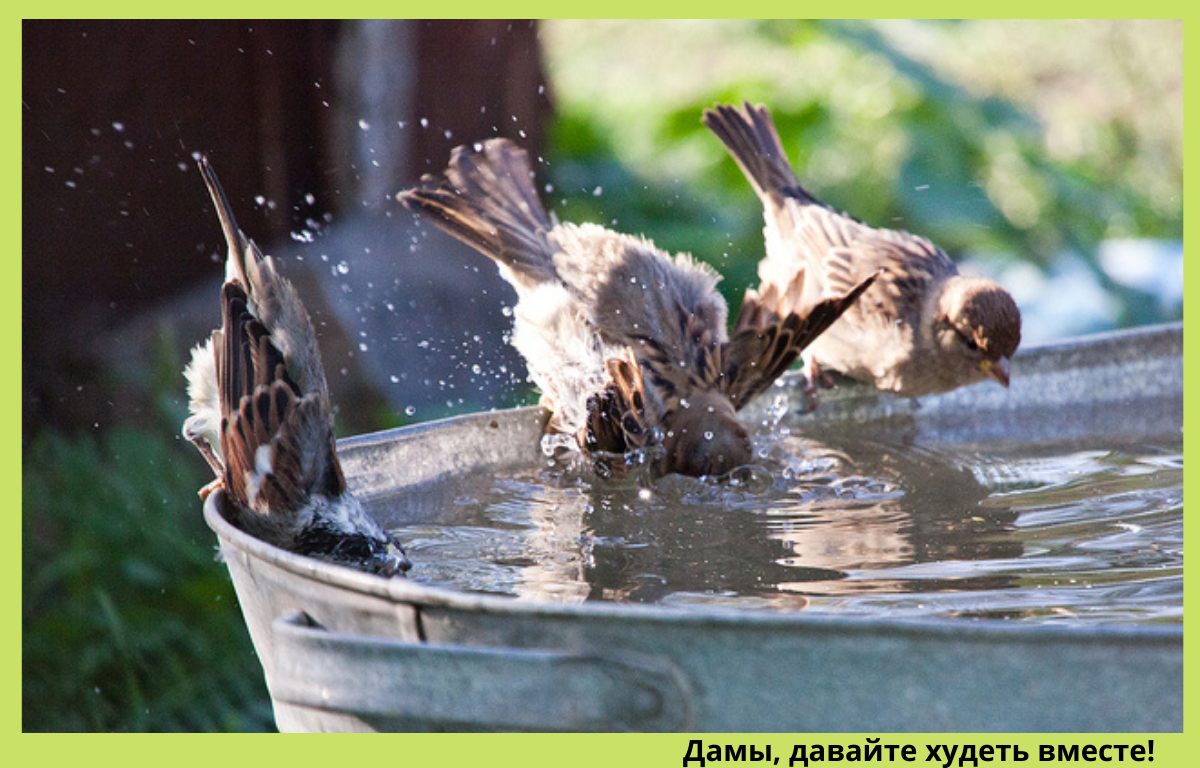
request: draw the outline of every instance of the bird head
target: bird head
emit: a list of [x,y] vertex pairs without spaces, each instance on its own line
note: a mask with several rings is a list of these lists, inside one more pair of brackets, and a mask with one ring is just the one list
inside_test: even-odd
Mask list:
[[1019,309],[1009,293],[996,283],[985,279],[957,277],[949,281],[940,297],[936,330],[937,342],[943,362],[947,361],[953,376],[965,383],[989,377],[1007,387],[1009,383],[1009,362],[1020,343],[1021,321]]
[[313,513],[308,524],[296,535],[293,552],[389,577],[402,575],[410,569],[412,564],[396,538],[382,529],[365,511],[354,497],[344,495],[331,501],[319,496],[313,496],[311,509]]
[[670,410],[663,423],[665,453],[663,463],[664,473],[674,472],[695,477],[724,475],[735,468],[749,463],[753,456],[749,435],[737,418],[732,403],[720,393],[706,392],[682,400],[679,407]]

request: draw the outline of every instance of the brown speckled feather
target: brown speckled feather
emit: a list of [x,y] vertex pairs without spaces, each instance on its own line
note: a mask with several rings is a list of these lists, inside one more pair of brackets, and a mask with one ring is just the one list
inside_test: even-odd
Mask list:
[[[662,407],[653,391],[647,391],[643,380],[641,366],[629,351],[624,356],[607,359],[605,366],[610,380],[603,389],[589,396],[586,405],[587,419],[580,441],[583,448],[595,458],[594,469],[603,477],[621,477],[626,467],[626,455],[652,448],[660,438],[656,429],[662,417]],[[635,458],[644,460],[644,455]]]
[[774,285],[766,286],[763,296],[754,291],[747,291],[733,334],[722,350],[722,388],[738,410],[766,389],[794,363],[802,351],[844,314],[875,281],[877,275],[871,274],[841,296],[821,300],[805,314],[791,309],[795,301],[781,296]]
[[407,206],[437,220],[445,231],[467,244],[487,254],[508,268],[523,283],[533,284],[557,278],[551,260],[553,249],[545,237],[552,226],[532,184],[527,154],[510,142],[490,141],[481,145],[478,152],[462,145],[453,150],[448,168],[442,177],[423,176],[421,187],[401,193],[400,199]]

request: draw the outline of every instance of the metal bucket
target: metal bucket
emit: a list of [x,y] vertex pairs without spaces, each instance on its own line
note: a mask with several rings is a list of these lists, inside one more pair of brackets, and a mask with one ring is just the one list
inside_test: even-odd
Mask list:
[[[206,521],[216,532],[268,683],[281,731],[509,730],[750,731],[768,732],[1095,731],[1140,732],[1182,730],[1182,624],[1126,628],[1015,624],[997,620],[866,620],[737,609],[596,603],[561,604],[473,594],[361,573],[281,551],[246,535],[223,519],[219,492],[205,504]],[[986,384],[922,400],[919,407],[852,386],[827,395],[816,414],[795,421],[800,428],[853,423],[864,429],[899,430],[935,441],[1035,441],[1085,436],[1178,434],[1182,421],[1182,327],[1171,325],[1085,338],[1018,354],[1010,391]],[[349,481],[358,494],[399,497],[400,514],[432,515],[443,495],[430,490],[469,471],[527,464],[536,456],[545,413],[529,408],[462,417],[350,439],[340,444]]]

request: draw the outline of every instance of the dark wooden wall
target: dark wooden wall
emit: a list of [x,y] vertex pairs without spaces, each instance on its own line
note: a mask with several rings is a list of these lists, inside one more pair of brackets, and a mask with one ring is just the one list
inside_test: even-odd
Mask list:
[[[103,328],[214,275],[213,253],[224,252],[192,157],[195,152],[212,156],[242,226],[265,246],[303,228],[306,220],[341,214],[357,205],[345,187],[348,150],[336,123],[353,82],[334,70],[346,27],[337,21],[196,22],[26,21],[23,28],[23,352],[26,434],[33,423],[74,424],[90,417],[71,402],[79,380],[104,378],[81,343],[96,344],[96,336],[78,330]],[[402,172],[390,186],[398,191],[425,171],[442,168],[452,146],[500,134],[512,136],[538,152],[550,110],[533,22],[524,21],[407,22],[411,79],[393,84],[411,111]],[[429,121],[427,130],[416,130],[420,116]]]

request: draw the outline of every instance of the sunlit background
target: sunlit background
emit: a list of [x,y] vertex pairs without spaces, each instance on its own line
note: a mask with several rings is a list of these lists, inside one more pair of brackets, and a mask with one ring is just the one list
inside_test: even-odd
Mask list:
[[563,220],[599,222],[715,264],[734,311],[762,253],[761,207],[737,168],[699,118],[716,101],[758,101],[770,106],[796,171],[811,192],[873,225],[902,228],[930,237],[969,271],[992,276],[1010,289],[1024,313],[1023,345],[1182,317],[1183,24],[1178,21],[799,22],[795,21],[25,23],[23,40],[24,728],[28,730],[254,730],[274,727],[262,675],[194,491],[208,481],[206,464],[177,434],[186,409],[181,372],[190,348],[216,325],[224,243],[194,164],[195,153],[209,154],[246,233],[282,260],[316,316],[342,435],[535,401],[520,360],[505,342],[514,295],[486,260],[419,224],[393,200],[396,192],[444,165],[451,147],[503,134],[530,147],[547,205]]

